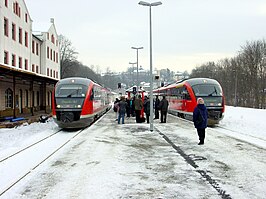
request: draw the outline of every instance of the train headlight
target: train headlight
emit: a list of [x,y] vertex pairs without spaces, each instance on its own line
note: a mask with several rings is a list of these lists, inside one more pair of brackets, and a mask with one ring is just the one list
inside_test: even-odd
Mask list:
[[222,106],[222,104],[220,103],[218,103],[218,106]]
[[57,105],[57,108],[61,108],[61,105]]
[[81,105],[78,105],[78,108],[81,108]]

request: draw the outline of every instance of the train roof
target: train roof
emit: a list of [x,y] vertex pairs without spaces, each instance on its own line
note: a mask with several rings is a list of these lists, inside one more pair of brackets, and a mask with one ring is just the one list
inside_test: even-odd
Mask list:
[[157,91],[158,91],[167,89],[175,87],[180,87],[184,85],[186,83],[187,83],[191,86],[193,86],[199,84],[206,83],[217,84],[219,85],[218,81],[214,80],[215,79],[205,78],[192,78],[190,79],[183,79],[174,83],[175,84],[171,84],[164,87],[161,87],[157,89],[154,90]]
[[62,84],[69,84],[74,83],[74,82],[78,84],[82,84],[87,86],[93,81],[91,80],[86,78],[78,77],[71,77],[69,78],[65,78],[58,81],[57,85]]
[[190,78],[192,79],[188,79],[183,82],[187,82],[192,86],[203,83],[220,84],[217,82],[219,81],[214,80],[216,79],[204,78]]

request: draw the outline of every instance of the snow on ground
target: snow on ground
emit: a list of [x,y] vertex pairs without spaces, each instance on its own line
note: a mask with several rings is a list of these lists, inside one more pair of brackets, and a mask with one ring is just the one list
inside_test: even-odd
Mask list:
[[[211,198],[220,198],[210,185],[203,180],[182,158],[176,158],[176,152],[172,150],[159,134],[150,134],[147,124],[141,124],[139,128],[134,124],[118,125],[110,136],[109,130],[113,122],[105,125],[99,125],[91,128],[74,142],[70,148],[59,152],[51,167],[47,164],[37,176],[32,175],[32,182],[26,185],[21,182],[16,192],[9,193],[12,198],[75,198],[81,197],[86,198],[126,198],[123,196],[131,196],[131,198],[174,198]],[[257,197],[261,193],[265,196],[263,189],[265,183],[260,181],[265,172],[252,173],[253,170],[264,170],[266,164],[255,160],[263,158],[264,154],[256,154],[258,150],[254,147],[226,139],[227,135],[258,145],[266,149],[266,110],[252,109],[227,106],[224,118],[218,128],[207,129],[206,146],[197,148],[198,152],[208,158],[207,163],[203,161],[196,163],[207,172],[210,167],[212,174],[224,183],[223,189],[239,198]],[[43,136],[54,132],[59,129],[51,119],[48,123],[38,123],[22,126],[12,129],[0,129],[0,159],[22,147],[39,139]],[[179,124],[179,126],[174,124],[157,126],[177,145],[188,144],[183,146],[188,154],[197,156],[195,150],[197,142],[196,131],[189,126]],[[245,168],[252,160],[252,156],[257,163],[250,168]],[[224,136],[215,135],[214,129],[218,129]],[[255,190],[259,193],[248,193],[249,190]],[[248,154],[247,158],[241,157],[243,153]],[[240,159],[239,163],[234,162],[236,157]],[[130,133],[124,126],[130,126]],[[236,154],[229,152],[235,148]],[[224,178],[226,174],[233,178]],[[217,149],[216,145],[225,147]],[[245,178],[250,178],[254,183]],[[89,170],[84,172],[84,168]],[[85,183],[88,187],[83,187]],[[227,161],[225,165],[223,160]],[[233,186],[238,183],[237,187]]]
[[[220,132],[228,134],[241,140],[244,139],[243,136],[244,135],[261,139],[266,141],[266,109],[258,109],[246,108],[238,107],[226,106],[224,117],[218,126],[232,131],[235,133],[219,130]],[[5,150],[9,150],[10,148],[17,147],[22,145],[26,142],[31,142],[32,139],[36,139],[44,133],[49,133],[51,134],[58,129],[57,125],[50,119],[48,123],[34,123],[29,125],[25,124],[16,128],[6,129],[4,128],[0,129],[0,157]]]
[[219,126],[223,128],[231,130],[231,131],[222,130],[218,130],[221,132],[231,136],[251,143],[261,147],[266,148],[266,109],[258,109],[246,108],[238,107],[226,106],[224,119],[220,122]]

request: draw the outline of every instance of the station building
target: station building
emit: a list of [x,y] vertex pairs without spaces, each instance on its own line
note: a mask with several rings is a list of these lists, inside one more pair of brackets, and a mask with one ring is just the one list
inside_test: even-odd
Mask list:
[[46,113],[50,113],[52,92],[55,84],[60,78],[60,50],[58,38],[54,22],[54,19],[51,19],[47,26],[42,26],[45,30],[33,30],[33,21],[31,18],[24,0],[1,0],[0,3],[0,83],[0,117],[12,116],[16,118],[21,114],[33,114],[38,111],[43,111]]

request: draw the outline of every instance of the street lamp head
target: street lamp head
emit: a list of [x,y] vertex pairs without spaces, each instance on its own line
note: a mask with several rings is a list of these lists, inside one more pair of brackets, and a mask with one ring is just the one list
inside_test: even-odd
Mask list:
[[137,49],[135,50],[142,49],[143,49],[143,47],[130,47],[133,49]]
[[150,6],[151,4],[147,2],[141,1],[137,4],[145,6]]
[[158,1],[160,2],[157,2],[151,3],[151,6],[158,6],[162,4],[162,2]]
[[162,4],[162,2],[158,1],[160,2],[149,3],[144,1],[140,1],[139,4],[139,5],[148,6],[157,6]]

